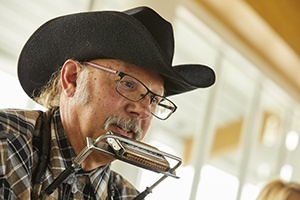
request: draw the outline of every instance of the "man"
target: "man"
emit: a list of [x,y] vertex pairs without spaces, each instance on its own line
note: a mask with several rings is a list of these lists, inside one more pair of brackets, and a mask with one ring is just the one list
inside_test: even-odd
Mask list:
[[[153,116],[163,120],[168,118],[176,109],[176,105],[166,97],[197,89],[211,86],[215,80],[214,72],[209,67],[195,64],[191,65],[171,66],[174,52],[174,43],[172,25],[148,7],[139,7],[123,12],[108,11],[80,13],[55,18],[42,25],[29,39],[22,50],[18,64],[18,74],[20,82],[25,92],[37,102],[48,108],[46,112],[8,109],[0,111],[0,199],[26,199],[35,198],[53,182],[63,170],[72,165],[73,160],[86,145],[86,137],[96,138],[110,131],[116,134],[140,141],[146,134]],[[132,199],[139,193],[128,181],[110,169],[110,164],[114,159],[108,155],[98,152],[92,152],[82,164],[82,169],[61,184],[50,196],[55,199]]]

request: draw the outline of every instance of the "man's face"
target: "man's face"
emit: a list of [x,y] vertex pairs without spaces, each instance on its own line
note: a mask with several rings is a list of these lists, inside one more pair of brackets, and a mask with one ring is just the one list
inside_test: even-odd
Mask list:
[[[81,127],[81,132],[83,137],[89,137],[96,138],[108,131],[128,137],[138,139],[142,139],[145,135],[149,127],[152,116],[149,106],[150,100],[149,95],[137,102],[130,101],[119,94],[116,90],[116,85],[120,78],[118,75],[113,74],[87,66],[82,67],[89,67],[87,78],[86,80],[78,80],[78,84],[74,96],[74,100],[77,104],[78,120]],[[130,75],[136,78],[146,85],[152,92],[161,95],[163,94],[163,80],[159,74],[134,65],[117,60],[107,59],[92,60],[92,62]],[[81,87],[82,82],[86,82],[83,87]]]

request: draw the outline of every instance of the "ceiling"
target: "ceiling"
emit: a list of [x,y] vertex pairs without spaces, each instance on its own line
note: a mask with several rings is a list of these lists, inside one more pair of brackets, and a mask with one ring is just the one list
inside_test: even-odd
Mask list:
[[299,57],[300,55],[300,17],[300,1],[290,0],[278,0],[274,1],[266,0],[244,0],[271,26],[273,30],[277,32],[290,47],[296,52]]
[[300,99],[300,78],[299,80],[300,69],[300,1],[288,0],[278,0],[274,1],[268,0],[227,0],[223,1],[213,0],[193,0],[201,8],[204,15],[210,17],[202,17],[212,29],[222,34],[222,37],[241,52],[252,61],[266,74],[267,74],[283,87],[291,95],[299,101]]

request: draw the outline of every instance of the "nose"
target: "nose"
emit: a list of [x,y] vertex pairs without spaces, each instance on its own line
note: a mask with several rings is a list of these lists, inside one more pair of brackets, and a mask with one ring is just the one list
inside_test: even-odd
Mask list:
[[150,106],[151,99],[150,95],[146,95],[144,98],[137,102],[128,101],[128,103],[127,112],[132,116],[137,118],[144,119],[150,118],[152,117],[151,110],[151,104]]

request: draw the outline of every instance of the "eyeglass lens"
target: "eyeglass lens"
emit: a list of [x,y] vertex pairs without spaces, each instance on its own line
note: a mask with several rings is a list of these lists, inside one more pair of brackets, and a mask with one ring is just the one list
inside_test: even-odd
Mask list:
[[172,102],[165,98],[161,96],[157,95],[153,93],[143,84],[138,80],[128,75],[124,75],[119,81],[116,86],[116,89],[119,94],[128,99],[135,102],[139,101],[144,98],[147,94],[151,93],[150,102],[150,107],[151,113],[155,116],[160,119],[165,119],[167,118],[175,111],[176,107]]

